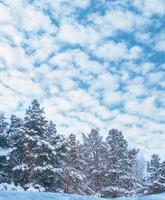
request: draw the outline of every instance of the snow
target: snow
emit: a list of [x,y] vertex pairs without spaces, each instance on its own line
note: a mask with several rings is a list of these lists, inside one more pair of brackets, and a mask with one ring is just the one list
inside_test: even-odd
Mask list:
[[[67,194],[53,193],[47,193],[29,192],[0,192],[0,200],[105,200],[107,199],[97,198],[99,197],[87,196],[71,195]],[[147,196],[143,197],[129,198],[118,198],[114,200],[165,200],[165,193],[162,193],[162,194]]]
[[13,184],[15,183],[7,184],[9,183],[1,183],[0,186],[0,191],[9,191],[7,192],[15,191],[19,191],[23,192],[24,190],[22,187],[18,186],[17,187]]
[[6,156],[11,152],[11,148],[9,149],[5,149],[0,147],[0,156]]

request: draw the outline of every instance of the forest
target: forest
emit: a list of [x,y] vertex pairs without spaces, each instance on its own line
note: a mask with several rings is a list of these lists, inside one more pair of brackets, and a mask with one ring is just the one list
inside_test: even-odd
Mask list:
[[6,119],[5,113],[0,113],[0,191],[6,191],[11,187],[16,191],[20,189],[27,191],[31,188],[41,192],[61,192],[73,194],[88,195],[95,195],[101,197],[107,198],[139,196],[161,193],[165,192],[165,161],[162,161],[157,154],[152,154],[150,161],[146,161],[139,155],[140,149],[131,149],[128,144],[121,131],[114,129],[109,130],[105,139],[100,133],[99,128],[93,128],[90,133],[82,133],[81,140],[77,140],[75,133],[68,133],[68,137],[57,131],[55,122],[46,119],[44,110],[41,106],[38,100],[34,99],[26,110],[25,114],[23,118],[11,115],[10,119]]

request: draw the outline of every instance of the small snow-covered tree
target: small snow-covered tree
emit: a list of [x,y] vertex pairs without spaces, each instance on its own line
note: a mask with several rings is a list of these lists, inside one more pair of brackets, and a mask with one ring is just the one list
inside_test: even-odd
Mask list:
[[157,174],[158,176],[157,172],[160,166],[160,159],[158,155],[157,154],[153,154],[151,157],[151,161],[147,163],[147,170],[149,173],[149,178],[152,182],[153,181],[157,179]]
[[0,183],[6,182],[10,182],[9,177],[9,168],[7,160],[9,151],[9,146],[7,138],[7,129],[8,123],[6,121],[5,117],[3,113],[1,113],[0,116]]
[[128,145],[121,132],[116,129],[112,129],[111,131],[110,129],[108,136],[106,140],[107,144],[107,152],[105,158],[105,169],[103,183],[103,187],[101,193],[102,197],[114,197],[112,198],[123,196],[129,196],[133,194],[134,194],[134,190],[136,181],[134,176],[133,174],[134,156],[137,154],[134,152],[130,152],[128,149]]
[[158,170],[158,175],[157,180],[154,185],[154,193],[161,193],[165,192],[165,161],[163,161],[160,165],[160,166]]
[[103,141],[102,136],[100,136],[99,129],[92,129],[90,133],[86,135],[85,134],[81,135],[83,136],[83,141],[82,150],[86,163],[87,163],[85,167],[86,181],[87,184],[90,189],[95,193],[100,193],[102,185],[102,179],[103,163],[103,156],[105,152],[105,145]]
[[160,160],[159,156],[157,154],[153,154],[149,163],[148,161],[147,170],[149,174],[147,181],[148,190],[147,191],[148,194],[153,194],[158,193],[165,192],[165,161],[161,163]]
[[86,186],[84,184],[84,178],[83,168],[85,163],[82,155],[80,152],[80,148],[78,143],[74,134],[72,134],[68,137],[67,142],[67,152],[65,160],[65,164],[63,173],[64,187],[64,191],[65,193],[69,193],[84,194],[86,190]]
[[157,182],[158,174],[158,170],[160,166],[160,159],[158,155],[157,154],[153,154],[151,157],[150,163],[149,161],[147,164],[147,170],[148,174],[147,181],[147,193],[151,194],[154,193],[154,184],[156,180]]

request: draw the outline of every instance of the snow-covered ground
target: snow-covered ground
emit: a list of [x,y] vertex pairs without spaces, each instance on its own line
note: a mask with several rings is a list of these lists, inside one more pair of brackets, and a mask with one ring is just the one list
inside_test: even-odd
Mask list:
[[[104,200],[101,198],[96,197],[88,196],[90,197],[74,195],[60,194],[46,193],[28,192],[0,192],[0,200]],[[120,198],[115,200],[165,200],[165,192],[164,194],[154,195],[149,196],[145,197],[127,198]]]

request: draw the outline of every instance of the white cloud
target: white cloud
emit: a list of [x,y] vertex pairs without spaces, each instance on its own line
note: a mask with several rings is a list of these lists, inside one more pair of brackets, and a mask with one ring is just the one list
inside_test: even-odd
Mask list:
[[12,71],[11,71],[7,73],[5,72],[1,72],[0,77],[1,82],[12,90],[18,93],[23,94],[26,96],[31,95],[42,95],[42,90],[39,85],[31,80],[31,78],[27,77],[27,74],[22,72]]
[[165,39],[163,40],[158,41],[158,43],[156,43],[155,48],[158,52],[159,51],[165,52]]
[[104,94],[104,102],[110,107],[120,103],[121,101],[122,103],[123,98],[122,97],[122,93],[120,91],[116,91],[116,92],[111,91]]
[[18,67],[20,69],[32,68],[32,65],[30,59],[26,57],[24,50],[21,48],[13,47],[11,46],[7,43],[1,43],[0,50],[0,57],[4,62],[6,64],[7,68],[11,68]]
[[110,61],[118,61],[126,59],[131,60],[136,59],[140,57],[142,53],[142,48],[138,46],[134,46],[129,49],[128,49],[127,45],[123,42],[116,43],[113,41],[108,41],[107,43],[100,46],[94,51],[95,53],[98,57],[103,58]]
[[5,6],[2,4],[0,4],[0,14],[1,12],[0,19],[0,24],[4,24],[3,25],[10,22],[11,19],[10,10],[7,6]]
[[79,44],[83,46],[88,45],[90,45],[91,48],[96,45],[97,41],[99,40],[99,36],[98,34],[92,27],[88,26],[85,27],[85,26],[78,24],[77,24],[74,22],[67,21],[67,22],[61,24],[60,30],[58,34],[58,39],[62,42],[66,42],[72,44]]
[[135,34],[136,38],[139,40],[144,43],[150,40],[151,38],[149,31],[148,33],[138,32],[136,33]]
[[115,43],[112,41],[105,44],[104,44],[99,47],[95,50],[95,54],[99,57],[104,58],[107,60],[114,61],[124,59],[124,55],[125,56],[127,52],[127,48],[125,44],[123,43]]
[[19,46],[22,41],[23,41],[23,37],[21,32],[20,34],[19,30],[18,32],[17,29],[10,24],[9,25],[5,24],[2,26],[0,26],[1,40],[7,41],[10,42],[10,40],[17,46]]
[[132,85],[128,85],[126,88],[129,93],[131,93],[131,95],[135,96],[133,97],[138,97],[143,95],[147,95],[147,88],[145,88],[143,84],[130,84]]
[[127,11],[117,10],[110,10],[104,17],[104,19],[99,19],[103,21],[105,22],[103,23],[107,23],[111,24],[112,28],[116,30],[127,30],[127,31],[131,29],[134,24],[134,20],[135,20],[134,16],[131,12]]
[[143,100],[131,100],[126,102],[125,107],[126,112],[133,114],[137,114],[143,116],[154,118],[155,118],[155,114],[157,110],[155,106],[155,97],[148,97]]
[[125,11],[121,9],[110,9],[104,14],[106,15],[101,15],[97,14],[97,13],[90,16],[89,17],[89,21],[92,21],[95,26],[99,29],[103,37],[114,34],[115,31],[122,30],[127,31],[131,31],[134,25],[135,27],[136,23],[136,15],[128,11]]
[[16,109],[20,101],[20,96],[16,94],[14,93],[16,92],[11,91],[11,90],[0,83],[0,97],[1,101],[0,106],[0,112],[6,112],[10,113],[15,109]]
[[158,1],[152,0],[134,0],[134,2],[133,2],[136,8],[137,8],[142,11],[145,15],[149,15],[149,16],[154,14],[158,14],[163,15],[165,13],[165,9],[164,0],[156,0]]
[[33,54],[32,52],[31,58],[33,61],[33,63],[37,62],[41,63],[48,59],[52,52],[54,52],[54,53],[58,51],[58,46],[56,44],[56,40],[55,42],[54,37],[47,34],[43,35],[45,36],[39,37],[38,36],[28,39],[30,40],[26,40],[26,42],[28,45],[30,50],[35,52]]
[[32,6],[27,6],[27,7],[23,9],[20,17],[21,19],[21,23],[20,21],[22,28],[26,31],[34,31],[45,30],[49,30],[50,34],[52,32],[56,32],[56,27],[52,26],[51,23],[50,19],[40,11],[39,11]]
[[151,72],[153,73],[149,73],[148,77],[148,81],[152,84],[160,84],[158,83],[162,80],[164,80],[164,73],[160,72]]
[[71,2],[69,2],[70,5],[76,7],[84,9],[88,7],[90,4],[90,0],[74,0]]
[[140,57],[138,56],[140,56],[142,52],[142,48],[138,46],[134,46],[132,47],[131,47],[129,51],[129,55],[126,57],[129,59],[136,59]]
[[118,114],[116,117],[116,120],[120,122],[119,123],[124,125],[128,125],[132,126],[133,123],[135,125],[138,124],[139,120],[140,119],[136,116],[135,116],[127,114],[122,114],[124,113],[120,114],[122,113]]
[[119,86],[119,81],[117,76],[114,75],[116,74],[112,74],[107,72],[105,73],[103,73],[98,76],[97,79],[96,78],[90,88],[90,92],[94,93],[97,92],[101,92],[101,90],[104,90],[105,92],[109,92],[117,90]]
[[149,63],[144,63],[142,66],[142,71],[143,75],[147,74],[149,72],[153,69],[155,68],[155,67],[154,63],[148,62]]

